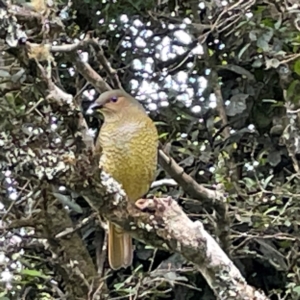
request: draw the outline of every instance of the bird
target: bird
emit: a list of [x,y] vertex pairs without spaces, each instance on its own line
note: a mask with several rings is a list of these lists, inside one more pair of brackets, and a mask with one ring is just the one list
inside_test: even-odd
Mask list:
[[[141,103],[123,90],[112,90],[102,93],[94,103],[89,107],[94,111],[100,112],[103,116],[104,120],[95,144],[96,151],[101,151],[99,166],[102,170],[109,174],[121,185],[127,196],[129,202],[134,203],[146,194],[155,178],[157,165],[158,145],[158,132],[154,123],[147,113]],[[108,259],[110,267],[114,270],[122,268],[126,268],[132,265],[133,255],[132,237],[116,224],[108,222]]]

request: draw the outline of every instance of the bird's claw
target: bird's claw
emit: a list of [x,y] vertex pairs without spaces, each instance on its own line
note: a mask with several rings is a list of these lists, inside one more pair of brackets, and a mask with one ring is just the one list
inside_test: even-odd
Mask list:
[[136,207],[143,211],[148,211],[153,212],[157,211],[161,212],[165,211],[166,207],[171,205],[172,198],[171,197],[163,198],[158,198],[154,197],[153,199],[140,199],[135,202]]

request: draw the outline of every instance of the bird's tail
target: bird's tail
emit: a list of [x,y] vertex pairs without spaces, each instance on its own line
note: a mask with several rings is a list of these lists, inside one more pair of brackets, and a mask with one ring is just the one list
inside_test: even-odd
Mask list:
[[119,269],[122,267],[126,268],[132,264],[133,257],[132,240],[131,236],[123,231],[122,229],[110,222],[109,222],[108,245],[108,256],[110,267],[115,270]]

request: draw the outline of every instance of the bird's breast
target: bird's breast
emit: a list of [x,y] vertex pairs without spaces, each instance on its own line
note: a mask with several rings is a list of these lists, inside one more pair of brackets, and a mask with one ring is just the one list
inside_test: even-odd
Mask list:
[[100,165],[105,171],[113,176],[123,187],[130,200],[134,201],[143,196],[148,190],[151,183],[154,179],[157,163],[157,147],[158,139],[156,127],[149,118],[150,122],[140,122],[119,124],[119,126],[115,126],[112,124],[104,124],[100,133],[100,143],[103,150],[100,161]]

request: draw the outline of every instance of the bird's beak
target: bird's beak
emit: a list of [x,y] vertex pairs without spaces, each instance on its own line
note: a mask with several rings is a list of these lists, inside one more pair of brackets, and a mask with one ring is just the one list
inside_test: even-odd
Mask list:
[[88,109],[91,110],[95,111],[102,108],[103,106],[103,105],[95,101],[95,102],[90,105]]

